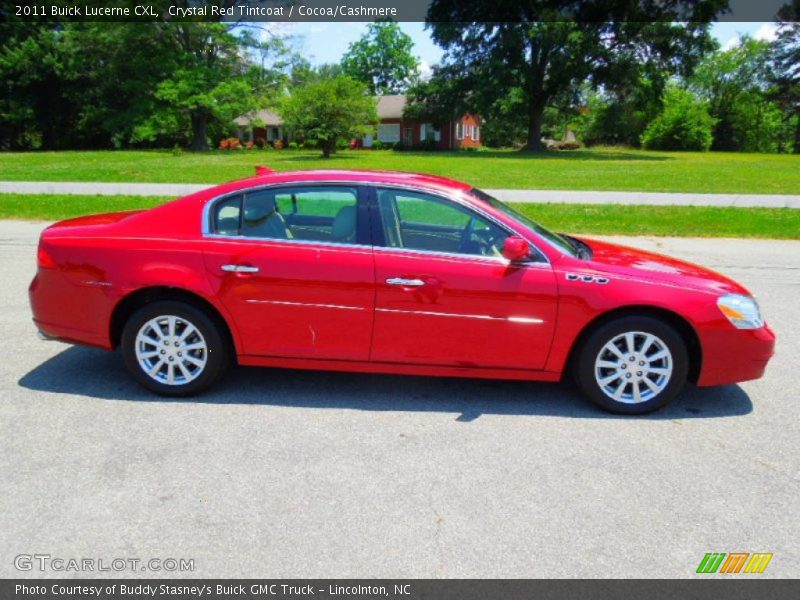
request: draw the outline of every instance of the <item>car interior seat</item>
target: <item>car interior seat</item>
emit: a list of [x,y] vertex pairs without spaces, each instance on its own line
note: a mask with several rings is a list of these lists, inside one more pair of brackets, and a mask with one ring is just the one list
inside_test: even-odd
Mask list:
[[278,211],[274,196],[259,195],[245,198],[245,206],[243,223],[244,227],[244,235],[251,237],[261,237],[275,239],[289,239],[293,237],[283,217]]
[[333,221],[332,228],[331,237],[334,241],[353,243],[356,238],[356,209],[355,205],[341,207],[337,213]]

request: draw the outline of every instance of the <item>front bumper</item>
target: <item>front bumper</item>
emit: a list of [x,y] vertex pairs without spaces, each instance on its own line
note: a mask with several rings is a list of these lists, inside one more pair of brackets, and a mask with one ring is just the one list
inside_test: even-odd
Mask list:
[[758,329],[750,330],[735,329],[730,325],[700,332],[702,351],[702,366],[697,385],[704,386],[725,385],[759,378],[763,376],[767,365],[774,352],[776,336],[767,324]]

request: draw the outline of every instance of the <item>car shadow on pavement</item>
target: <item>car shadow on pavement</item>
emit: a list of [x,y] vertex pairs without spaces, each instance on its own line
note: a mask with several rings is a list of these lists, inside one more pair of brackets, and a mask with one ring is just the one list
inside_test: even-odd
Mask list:
[[124,367],[119,354],[75,346],[67,349],[41,364],[23,376],[17,383],[28,390],[91,397],[105,400],[174,403],[245,404],[307,408],[351,409],[371,411],[453,412],[459,422],[470,422],[485,414],[590,418],[644,418],[660,420],[738,416],[752,412],[753,404],[746,392],[737,385],[703,388],[688,385],[677,399],[665,409],[653,414],[637,417],[626,417],[607,413],[593,406],[571,384],[367,374],[246,367],[232,368],[214,388],[199,396],[188,398],[164,398],[148,392],[135,383]]

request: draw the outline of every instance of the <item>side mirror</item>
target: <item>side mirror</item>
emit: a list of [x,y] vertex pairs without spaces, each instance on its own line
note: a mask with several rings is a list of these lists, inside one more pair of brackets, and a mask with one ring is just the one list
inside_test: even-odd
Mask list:
[[524,260],[530,256],[530,246],[526,240],[518,236],[512,235],[505,239],[501,253],[507,259],[513,262]]

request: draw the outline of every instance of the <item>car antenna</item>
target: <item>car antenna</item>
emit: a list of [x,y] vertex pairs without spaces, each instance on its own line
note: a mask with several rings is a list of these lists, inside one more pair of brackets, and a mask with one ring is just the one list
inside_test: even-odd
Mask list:
[[260,165],[255,166],[256,176],[265,176],[270,175],[275,173],[276,171],[268,167]]

